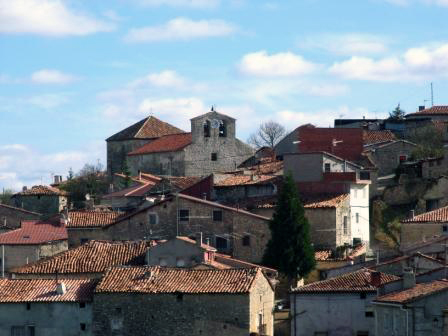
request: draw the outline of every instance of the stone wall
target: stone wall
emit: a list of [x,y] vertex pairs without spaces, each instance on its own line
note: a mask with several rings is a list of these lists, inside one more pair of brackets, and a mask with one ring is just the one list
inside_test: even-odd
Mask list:
[[103,230],[102,226],[97,228],[67,228],[68,242],[70,248],[76,247],[88,241],[93,240],[113,240],[111,236],[108,234],[107,230]]
[[93,334],[100,336],[106,335],[115,336],[144,336],[148,335],[161,336],[184,335],[220,336],[248,336],[251,324],[250,317],[249,295],[211,294],[194,295],[184,294],[155,294],[121,293],[111,294],[99,293],[94,296],[93,318],[94,322]]
[[0,204],[0,227],[5,226],[12,229],[20,228],[22,220],[37,220],[41,217],[39,214],[30,212],[22,211],[19,209],[5,205]]
[[[132,175],[138,175],[139,171],[160,175],[179,176],[186,176],[185,161],[185,149],[175,152],[166,152],[137,155],[128,156],[128,165]],[[192,176],[198,176],[197,174]]]
[[[16,327],[23,326],[27,333],[16,335],[34,335],[57,336],[76,336],[83,335],[88,336],[92,335],[92,307],[90,303],[86,303],[85,307],[81,308],[79,303],[65,303],[61,302],[43,303],[32,302],[27,310],[27,303],[0,303],[0,336],[9,336],[14,335],[11,330],[13,326]],[[81,330],[81,323],[85,324],[85,330]],[[34,334],[30,330],[30,326],[34,328]]]
[[400,163],[400,156],[405,155],[408,159],[416,147],[414,144],[402,141],[398,141],[389,145],[381,147],[377,147],[368,154],[372,160],[378,168],[379,176],[383,176],[387,175],[394,174],[396,169]]
[[[274,293],[268,281],[260,274],[258,274],[259,279],[255,282],[250,295],[250,332],[258,332],[263,335],[274,335],[274,317],[273,313],[274,303]],[[260,330],[260,321],[262,326]],[[259,316],[261,316],[261,322],[259,317]]]
[[44,215],[53,215],[58,213],[62,211],[67,205],[67,196],[47,195],[22,195],[18,194],[13,197],[15,207],[19,207],[29,211],[40,213]]
[[109,176],[113,176],[114,173],[118,173],[122,172],[124,164],[128,153],[138,148],[151,141],[150,139],[130,139],[132,140],[112,141],[107,141],[107,171]]
[[448,227],[448,223],[441,223],[434,222],[430,223],[402,223],[401,227],[400,244],[401,248],[405,248],[415,243],[422,242],[430,239],[436,236],[439,236],[447,232],[442,231],[444,225]]

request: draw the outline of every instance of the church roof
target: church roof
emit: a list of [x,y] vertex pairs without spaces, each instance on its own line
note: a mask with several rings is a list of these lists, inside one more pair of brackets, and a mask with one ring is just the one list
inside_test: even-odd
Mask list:
[[184,131],[168,123],[162,121],[153,116],[150,116],[130,126],[106,139],[106,141],[116,141],[134,139],[149,139],[158,138],[162,136],[174,134],[183,133]]

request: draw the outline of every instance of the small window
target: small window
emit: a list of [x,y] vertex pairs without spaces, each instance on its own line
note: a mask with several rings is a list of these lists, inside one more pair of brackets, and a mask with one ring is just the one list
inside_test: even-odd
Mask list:
[[327,172],[331,172],[331,164],[329,163],[325,163],[324,167],[324,171]]
[[407,155],[400,155],[399,158],[399,162],[401,163],[406,161],[407,159]]
[[345,216],[343,218],[343,234],[346,235],[348,234],[348,218],[349,217]]
[[85,308],[86,307],[86,303],[84,302],[80,302],[79,305],[80,308]]
[[80,329],[81,331],[85,331],[86,329],[86,324],[84,323],[80,323]]
[[374,317],[374,312],[372,311],[366,311],[365,313],[365,317]]
[[176,261],[176,266],[179,267],[185,267],[185,260],[182,258],[177,258]]
[[368,171],[360,171],[360,180],[370,180],[370,172]]
[[31,303],[26,303],[26,310],[31,310]]
[[226,238],[220,237],[217,236],[215,239],[216,244],[215,245],[217,249],[227,249],[228,245],[228,242]]
[[28,329],[28,333],[27,336],[35,336],[35,326],[28,326],[27,329]]
[[177,302],[182,302],[183,300],[183,295],[184,294],[181,293],[177,294],[176,299]]
[[242,240],[242,245],[245,246],[250,246],[250,235],[245,235]]
[[82,245],[86,244],[89,240],[90,239],[85,238],[81,238],[80,241],[81,246]]
[[223,219],[223,215],[222,210],[213,210],[213,221],[220,221],[220,223]]
[[444,224],[446,225],[442,225],[444,226],[442,228],[443,232],[448,232],[448,225]]
[[206,120],[203,125],[204,137],[210,137],[210,121],[208,120]]
[[152,225],[156,225],[158,222],[158,217],[156,213],[150,213],[148,214],[149,224]]
[[226,137],[227,135],[227,133],[226,122],[222,120],[220,121],[219,132],[219,137]]
[[179,221],[189,221],[189,210],[187,209],[180,209],[179,212]]
[[361,292],[360,295],[360,299],[366,299],[367,296],[365,292]]
[[118,315],[122,313],[122,311],[121,307],[116,307],[115,310],[115,314],[119,314]]
[[211,153],[211,161],[217,161],[217,153]]
[[356,213],[356,223],[359,223],[359,213]]

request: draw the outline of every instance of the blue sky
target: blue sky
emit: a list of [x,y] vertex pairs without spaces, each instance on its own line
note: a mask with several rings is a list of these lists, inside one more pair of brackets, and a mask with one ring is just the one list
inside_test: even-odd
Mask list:
[[448,0],[284,0],[280,1],[248,0],[111,0],[107,1],[23,0],[0,0],[0,188],[20,188],[25,185],[50,182],[51,174],[65,175],[71,166],[76,172],[86,163],[105,162],[105,138],[150,114],[188,131],[191,117],[207,112],[213,103],[219,111],[237,118],[238,136],[244,140],[263,121],[273,119],[290,129],[307,122],[329,127],[335,117],[385,117],[398,103],[409,113],[430,99],[430,82],[434,82],[435,104],[448,104],[446,96],[448,68]]

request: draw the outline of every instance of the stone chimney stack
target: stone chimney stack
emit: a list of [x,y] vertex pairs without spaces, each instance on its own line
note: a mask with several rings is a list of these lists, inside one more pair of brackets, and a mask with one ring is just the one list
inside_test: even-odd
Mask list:
[[200,233],[197,233],[196,240],[196,245],[200,247],[202,246],[202,232],[198,232]]
[[403,273],[403,289],[407,289],[412,288],[416,285],[416,282],[415,275],[412,269],[408,268],[409,269],[405,269]]

